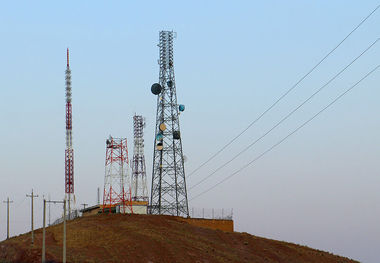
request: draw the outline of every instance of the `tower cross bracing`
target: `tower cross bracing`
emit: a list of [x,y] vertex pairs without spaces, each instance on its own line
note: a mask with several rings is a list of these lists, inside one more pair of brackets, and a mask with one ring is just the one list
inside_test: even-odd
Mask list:
[[159,77],[159,84],[153,84],[160,86],[158,94],[157,101],[155,136],[152,179],[150,212],[153,214],[164,214],[180,216],[189,216],[185,175],[183,151],[182,150],[182,141],[180,133],[179,116],[179,110],[177,102],[176,87],[174,71],[173,48],[173,40],[176,34],[171,31],[160,31],[159,36],[159,64],[160,68]]

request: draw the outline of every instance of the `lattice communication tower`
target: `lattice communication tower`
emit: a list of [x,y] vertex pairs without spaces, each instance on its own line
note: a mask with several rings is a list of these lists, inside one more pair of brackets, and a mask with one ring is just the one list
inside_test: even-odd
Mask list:
[[114,138],[111,136],[106,141],[106,149],[105,172],[103,202],[103,212],[110,212],[118,206],[120,206],[120,213],[133,213],[131,198],[131,192],[129,170],[127,140],[126,138]]
[[151,196],[150,213],[155,214],[166,214],[180,216],[189,216],[184,164],[184,159],[183,155],[179,121],[179,113],[184,110],[184,105],[178,105],[177,100],[173,58],[173,40],[176,34],[171,31],[160,31],[159,36],[159,62],[160,68],[159,79],[159,83],[153,84],[151,90],[153,94],[157,95],[157,106],[155,136]]
[[71,72],[69,64],[69,49],[67,49],[67,67],[65,72],[66,88],[66,138],[65,161],[65,189],[66,199],[68,203],[68,213],[70,217],[71,211],[71,204],[73,200],[74,194],[74,152],[72,144],[72,99],[71,76]]
[[132,201],[143,201],[147,202],[149,198],[148,197],[146,170],[145,162],[144,149],[143,129],[145,125],[145,122],[143,117],[139,115],[135,115],[133,118],[134,130],[134,150],[132,168]]

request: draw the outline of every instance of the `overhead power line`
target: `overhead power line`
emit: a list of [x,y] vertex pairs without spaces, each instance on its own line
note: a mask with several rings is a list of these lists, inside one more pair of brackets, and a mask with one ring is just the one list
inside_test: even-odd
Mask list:
[[380,8],[380,5],[379,5],[369,13],[351,32],[347,35],[330,51],[313,67],[304,75],[289,89],[282,95],[268,108],[254,120],[243,130],[238,134],[231,140],[215,153],[205,161],[189,174],[188,173],[187,178],[195,173],[205,165],[212,160],[223,151],[236,140],[242,135],[256,123],[267,113],[273,108],[284,98],[304,80],[308,76],[324,61],[342,44],[367,20]]
[[380,67],[380,65],[378,65],[353,85],[338,96],[332,101],[322,109],[305,122],[279,141],[273,145],[265,151],[233,173],[228,176],[211,187],[200,193],[194,197],[189,200],[193,200],[210,191],[231,178],[251,165],[278,146],[286,140],[305,126],[313,120],[319,115],[327,109],[333,105],[340,99],[353,89],[364,80],[368,77]]
[[317,90],[310,96],[295,108],[279,121],[271,128],[241,151],[228,161],[223,164],[216,169],[210,174],[188,189],[190,190],[196,187],[202,183],[213,175],[220,170],[236,159],[239,156],[245,152],[253,146],[258,142],[269,134],[281,124],[291,116],[299,109],[308,102],[316,95],[319,93],[333,81],[345,71],[354,63],[369,50],[380,40],[380,37],[376,40],[370,45],[359,55],[341,70],[336,74],[322,86]]

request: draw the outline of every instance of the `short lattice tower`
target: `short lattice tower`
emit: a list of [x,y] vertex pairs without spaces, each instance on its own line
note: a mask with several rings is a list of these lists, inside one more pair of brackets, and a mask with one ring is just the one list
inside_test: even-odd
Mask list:
[[125,138],[114,138],[111,136],[106,141],[106,149],[105,172],[103,202],[103,212],[112,212],[119,208],[120,213],[133,213],[131,197],[131,191],[129,169],[127,139]]

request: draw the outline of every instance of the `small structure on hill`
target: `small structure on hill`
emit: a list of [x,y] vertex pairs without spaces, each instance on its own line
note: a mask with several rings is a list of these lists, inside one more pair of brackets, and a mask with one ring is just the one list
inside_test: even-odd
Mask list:
[[[132,201],[131,203],[131,207],[133,211],[133,214],[148,214],[148,201]],[[121,205],[117,205],[116,208],[116,213],[120,213],[120,211],[123,211],[127,209],[125,208],[124,210],[123,207]]]
[[98,214],[100,210],[100,205],[95,205],[93,206],[87,207],[83,209],[80,210],[80,211],[82,214],[82,216],[88,216]]
[[124,211],[126,211],[125,213],[129,214],[130,212],[126,212],[131,208],[133,212],[133,214],[147,214],[148,212],[148,202],[146,201],[131,201],[128,208],[121,205],[121,203],[110,206],[97,205],[91,206],[81,210],[82,216],[88,216],[95,215],[101,213],[124,213]]

